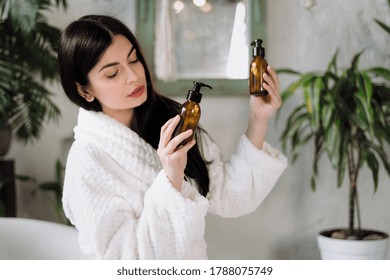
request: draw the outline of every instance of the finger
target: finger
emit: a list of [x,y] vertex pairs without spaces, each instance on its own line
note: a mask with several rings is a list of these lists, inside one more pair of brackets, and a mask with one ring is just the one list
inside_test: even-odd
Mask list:
[[269,84],[268,83],[264,83],[263,86],[266,91],[267,91],[270,98],[278,100],[279,98],[280,100],[280,97],[277,92],[275,88]]
[[274,91],[278,92],[278,78],[273,75],[277,74],[273,71],[273,69],[269,67],[270,71],[271,72],[267,72],[263,73],[263,77],[266,82],[269,86],[273,88]]
[[276,84],[275,83],[275,82],[272,78],[268,73],[264,73],[263,75],[263,79],[264,81],[263,86],[271,89],[273,92],[278,94],[278,89]]
[[276,72],[272,67],[268,65],[267,70],[267,72],[271,75],[272,79],[274,82],[276,86],[277,91],[279,92],[280,90],[280,82],[278,76]]
[[173,131],[179,122],[180,120],[180,116],[178,115],[166,122],[161,129],[160,136],[159,146],[166,147],[171,139]]
[[282,103],[282,99],[280,95],[271,87],[267,84],[266,83],[262,86],[264,86],[264,89],[268,91],[268,95],[266,95],[270,98],[267,101],[267,103],[273,104],[276,108],[278,108],[280,107]]
[[270,75],[269,75],[265,73],[264,72],[263,77],[264,81],[263,86],[271,95],[274,95],[278,93],[277,88],[275,84]]
[[177,149],[177,148],[182,142],[193,134],[193,132],[191,129],[186,131],[182,133],[181,133],[175,137],[168,143],[167,148],[167,152],[171,152]]
[[264,78],[264,79],[268,85],[269,86],[270,86],[276,95],[280,96],[280,86],[278,77],[274,69],[270,66],[268,66],[267,69],[267,73],[265,73]]
[[263,87],[267,90],[272,97],[277,99],[281,99],[281,97],[278,90],[273,82],[269,81],[268,82],[265,78],[265,83],[263,83]]
[[180,156],[184,154],[188,153],[188,152],[196,143],[196,141],[197,140],[193,139],[192,140],[183,146],[182,146],[178,149],[176,151]]
[[272,76],[271,75],[273,74],[270,74],[264,73],[264,79],[265,83],[263,85],[266,90],[267,90],[272,98],[277,100],[281,100],[281,98],[277,84],[277,80],[276,82]]

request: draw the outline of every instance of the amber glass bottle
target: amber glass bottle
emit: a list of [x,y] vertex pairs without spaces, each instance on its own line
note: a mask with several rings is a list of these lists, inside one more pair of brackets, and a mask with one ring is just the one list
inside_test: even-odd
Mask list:
[[183,132],[184,132],[190,129],[193,130],[193,134],[185,140],[181,142],[179,146],[184,145],[191,141],[195,135],[195,132],[198,125],[201,114],[201,109],[199,103],[201,102],[202,94],[199,89],[204,86],[212,89],[212,87],[208,85],[201,82],[193,81],[194,85],[192,90],[188,91],[187,98],[186,102],[183,103],[180,109],[180,121],[175,130],[172,136],[172,138]]
[[264,96],[269,93],[263,88],[263,73],[266,73],[268,64],[265,58],[265,50],[262,46],[262,39],[257,39],[250,44],[253,46],[253,58],[250,65],[249,78],[249,87],[251,95],[260,96]]

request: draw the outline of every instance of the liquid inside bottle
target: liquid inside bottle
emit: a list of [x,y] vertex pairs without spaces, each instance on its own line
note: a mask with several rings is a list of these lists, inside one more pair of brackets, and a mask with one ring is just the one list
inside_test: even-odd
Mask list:
[[249,78],[249,86],[250,94],[256,96],[264,96],[268,94],[267,90],[264,89],[263,82],[264,84],[263,74],[267,72],[267,68],[268,64],[264,57],[265,57],[265,50],[261,45],[263,40],[257,39],[250,45],[254,46],[253,51],[253,58],[250,65]]
[[199,104],[194,102],[188,101],[183,104],[183,105],[180,112],[180,120],[173,134],[173,138],[174,137],[186,131],[191,129],[194,133],[186,139],[181,142],[179,146],[185,145],[186,144],[192,140],[195,136],[196,130],[201,113],[201,110]]

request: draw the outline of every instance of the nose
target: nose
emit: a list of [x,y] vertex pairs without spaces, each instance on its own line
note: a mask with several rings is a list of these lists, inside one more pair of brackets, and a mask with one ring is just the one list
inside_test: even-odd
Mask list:
[[127,73],[126,83],[129,84],[130,84],[135,81],[137,81],[138,77],[137,73],[132,69],[131,65],[128,65],[126,73]]

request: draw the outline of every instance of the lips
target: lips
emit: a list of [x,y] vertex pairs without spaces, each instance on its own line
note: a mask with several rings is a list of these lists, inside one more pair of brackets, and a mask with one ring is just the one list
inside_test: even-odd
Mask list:
[[144,92],[144,88],[145,90],[144,86],[140,86],[136,88],[127,96],[130,97],[135,98],[141,96]]

